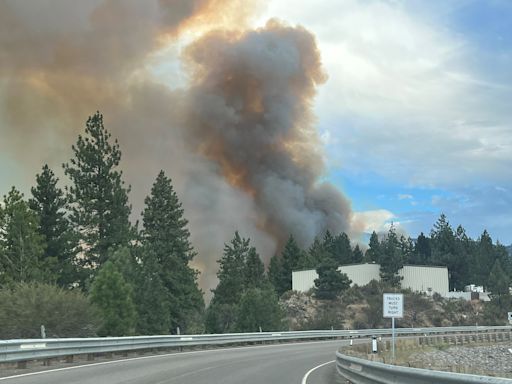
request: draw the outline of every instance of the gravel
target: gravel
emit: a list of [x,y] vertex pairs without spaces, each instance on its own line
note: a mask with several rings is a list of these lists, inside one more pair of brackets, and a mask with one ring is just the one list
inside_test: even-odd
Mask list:
[[512,343],[508,342],[489,346],[466,346],[462,347],[456,346],[428,351],[415,352],[410,355],[409,360],[409,366],[422,367],[431,369],[452,371],[477,374],[483,374],[504,377],[512,377],[512,353],[508,350],[512,348]]

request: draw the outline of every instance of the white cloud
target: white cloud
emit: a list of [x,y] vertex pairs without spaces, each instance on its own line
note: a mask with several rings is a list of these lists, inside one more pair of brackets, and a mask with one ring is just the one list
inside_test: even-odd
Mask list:
[[378,233],[387,232],[391,223],[391,221],[397,217],[393,213],[387,210],[383,209],[378,210],[370,210],[366,211],[354,212],[352,220],[352,227],[358,231],[366,233],[370,233],[374,231]]
[[494,182],[504,177],[510,178],[508,170],[512,164],[512,121],[508,103],[512,96],[511,86],[491,83],[480,70],[469,66],[477,50],[470,41],[432,14],[427,18],[421,9],[407,9],[408,2],[340,0],[305,0],[295,7],[290,7],[287,0],[272,0],[265,17],[278,16],[292,23],[302,24],[316,34],[329,80],[320,90],[317,107],[321,129],[329,129],[331,142],[340,143],[330,149],[329,160],[333,164],[343,164],[345,169],[358,171],[372,169],[388,178],[414,186],[447,187],[479,180]]
[[398,197],[399,200],[412,200],[413,198],[414,197],[410,194],[399,194]]

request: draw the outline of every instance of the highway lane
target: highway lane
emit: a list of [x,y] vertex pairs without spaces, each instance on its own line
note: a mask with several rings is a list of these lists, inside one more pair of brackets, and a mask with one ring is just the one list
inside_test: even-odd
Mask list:
[[[247,384],[301,384],[305,374],[313,368],[321,364],[334,360],[336,349],[348,342],[339,340],[315,342],[269,345],[249,347],[240,347],[202,351],[186,352],[154,356],[150,356],[79,366],[28,374],[16,377],[0,379],[0,384],[127,384],[145,383],[150,384]],[[334,362],[318,368],[311,372],[305,384],[334,384],[343,382],[336,375]]]

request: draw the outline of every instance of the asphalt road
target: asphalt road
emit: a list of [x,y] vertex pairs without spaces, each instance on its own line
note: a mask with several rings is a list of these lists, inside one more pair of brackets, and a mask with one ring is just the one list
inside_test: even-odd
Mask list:
[[336,384],[343,383],[337,376],[334,363],[336,350],[347,341],[339,341],[316,342],[270,345],[186,352],[154,356],[150,356],[71,367],[26,374],[14,377],[0,378],[0,384],[121,384],[217,384]]

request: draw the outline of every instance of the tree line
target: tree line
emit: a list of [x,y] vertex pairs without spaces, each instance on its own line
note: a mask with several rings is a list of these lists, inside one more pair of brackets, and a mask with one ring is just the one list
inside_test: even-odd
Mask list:
[[[63,165],[64,173],[70,180],[64,190],[60,188],[54,172],[45,164],[36,178],[36,184],[31,190],[31,197],[27,200],[14,186],[6,195],[0,208],[0,285],[7,297],[16,298],[16,290],[27,290],[27,284],[32,283],[35,290],[41,289],[41,283],[49,283],[61,289],[47,291],[49,296],[60,297],[62,291],[72,290],[83,292],[98,314],[98,335],[161,334],[175,332],[178,328],[185,332],[201,332],[203,328],[204,302],[203,295],[197,284],[198,272],[190,267],[189,263],[195,256],[183,210],[170,180],[163,171],[158,174],[145,201],[141,229],[130,222],[131,207],[128,201],[129,187],[125,185],[120,169],[121,151],[118,143],[104,127],[102,114],[96,113],[87,120],[85,132],[72,147],[73,157]],[[82,303],[79,309],[80,314],[93,311]]]
[[[486,230],[476,241],[469,238],[461,226],[454,230],[442,214],[427,237],[423,233],[415,240],[398,234],[393,225],[383,237],[372,232],[366,252],[354,245],[346,233],[332,234],[328,231],[314,241],[308,249],[302,249],[291,234],[281,253],[272,256],[267,271],[254,245],[236,231],[231,241],[226,244],[219,260],[218,283],[209,306],[205,309],[203,294],[197,284],[198,272],[189,266],[196,254],[191,242],[184,211],[169,177],[161,170],[156,177],[141,214],[141,223],[130,223],[129,187],[124,182],[120,167],[121,151],[118,143],[104,127],[102,115],[98,112],[87,120],[85,130],[72,147],[73,158],[62,165],[67,182],[63,190],[53,170],[46,164],[36,176],[28,200],[14,187],[5,195],[0,207],[0,318],[6,336],[15,337],[36,337],[36,319],[43,316],[34,302],[44,303],[46,320],[57,336],[154,334],[275,330],[283,327],[279,296],[292,289],[292,270],[317,269],[319,277],[315,282],[315,295],[321,299],[333,299],[350,286],[350,280],[336,270],[339,265],[366,262],[380,263],[382,281],[399,287],[398,269],[405,264],[447,265],[450,275],[450,288],[460,290],[467,284],[483,285],[495,292],[508,293],[512,266],[505,247],[494,243]],[[76,326],[59,324],[58,317],[64,308],[75,315]],[[28,319],[25,328],[19,325],[23,316]]]

